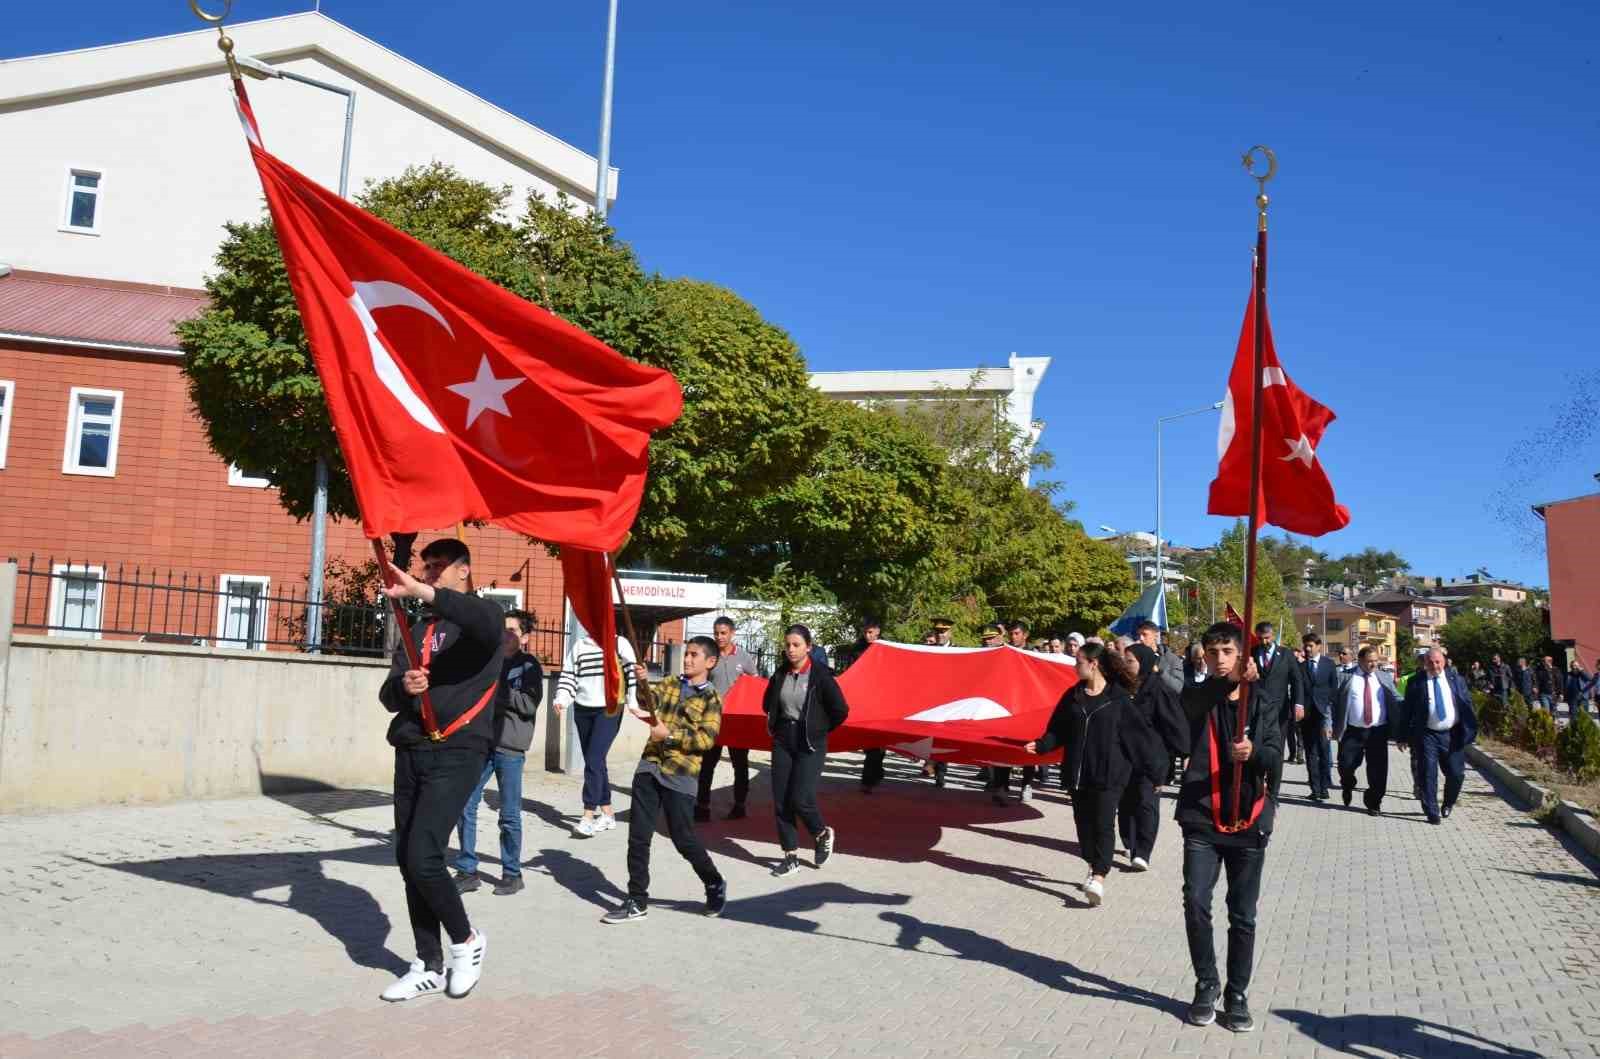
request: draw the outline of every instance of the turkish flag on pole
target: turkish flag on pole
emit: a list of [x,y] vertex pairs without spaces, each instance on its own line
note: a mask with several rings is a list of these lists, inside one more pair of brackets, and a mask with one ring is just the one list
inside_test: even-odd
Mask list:
[[[237,104],[368,537],[414,531],[466,521],[487,521],[569,549],[606,554],[622,545],[642,500],[651,432],[674,423],[682,408],[681,390],[672,374],[633,362],[581,330],[490,282],[320,186],[265,151],[243,84],[234,80]],[[590,554],[563,563],[576,613],[610,656],[616,644],[606,555]],[[606,670],[611,702],[615,700],[614,658]]]
[[[1319,536],[1344,527],[1351,521],[1348,510],[1336,501],[1332,485],[1315,454],[1325,431],[1335,414],[1302,392],[1286,374],[1277,356],[1263,304],[1264,340],[1262,376],[1261,520],[1299,534]],[[1210,488],[1208,514],[1250,516],[1252,430],[1255,293],[1252,289],[1221,415],[1218,440],[1219,471]]]

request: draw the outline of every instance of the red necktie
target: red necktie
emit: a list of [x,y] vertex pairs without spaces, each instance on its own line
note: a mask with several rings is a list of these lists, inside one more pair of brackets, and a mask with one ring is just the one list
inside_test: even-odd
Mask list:
[[1369,678],[1363,679],[1364,694],[1363,726],[1370,728],[1374,721],[1374,707],[1371,683]]

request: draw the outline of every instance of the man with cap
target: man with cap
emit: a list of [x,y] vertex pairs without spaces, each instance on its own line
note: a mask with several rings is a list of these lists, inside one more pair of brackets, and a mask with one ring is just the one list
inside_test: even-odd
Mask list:
[[980,645],[984,647],[995,647],[1002,646],[1005,641],[1005,635],[1004,626],[999,623],[992,623],[984,625],[980,632]]

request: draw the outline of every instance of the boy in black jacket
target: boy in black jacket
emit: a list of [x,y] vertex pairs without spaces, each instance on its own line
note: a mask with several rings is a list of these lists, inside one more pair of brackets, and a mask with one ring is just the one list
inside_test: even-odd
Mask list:
[[[1218,995],[1224,994],[1223,1026],[1237,1033],[1254,1029],[1246,998],[1253,965],[1256,909],[1266,849],[1271,832],[1276,803],[1272,780],[1282,765],[1282,727],[1273,705],[1250,693],[1245,731],[1238,731],[1238,705],[1243,683],[1257,681],[1257,668],[1244,652],[1241,629],[1223,621],[1207,629],[1202,638],[1210,677],[1203,683],[1187,685],[1180,699],[1190,728],[1191,751],[1180,789],[1176,819],[1184,833],[1183,896],[1185,924],[1198,986],[1187,1019],[1194,1025],[1208,1025],[1215,1020]],[[1211,915],[1214,887],[1223,868],[1227,873],[1228,944],[1226,993],[1218,979]],[[1237,807],[1233,793],[1236,773],[1240,782]]]
[[[411,628],[421,668],[412,669],[403,645],[397,649],[390,675],[380,690],[380,702],[395,715],[387,739],[395,749],[395,855],[405,882],[408,911],[418,953],[408,972],[382,993],[383,1000],[400,1001],[444,991],[463,998],[479,980],[487,942],[482,930],[473,930],[445,863],[446,842],[483,770],[493,742],[493,700],[503,663],[503,613],[497,604],[470,594],[470,553],[463,541],[447,538],[432,542],[421,553],[425,574],[420,582],[393,564],[383,594],[391,599],[417,598],[425,607]],[[450,936],[448,979],[439,936],[441,924]]]

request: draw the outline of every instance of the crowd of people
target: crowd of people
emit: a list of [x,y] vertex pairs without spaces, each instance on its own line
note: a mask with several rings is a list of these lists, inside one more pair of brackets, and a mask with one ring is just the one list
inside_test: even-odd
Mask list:
[[[1177,784],[1175,821],[1182,833],[1182,911],[1197,985],[1187,1020],[1246,1032],[1255,1025],[1248,1006],[1258,897],[1286,763],[1304,763],[1312,803],[1328,800],[1336,765],[1343,803],[1350,807],[1363,770],[1363,808],[1381,814],[1391,745],[1411,752],[1413,791],[1436,826],[1454,811],[1465,773],[1464,749],[1475,739],[1474,685],[1499,693],[1519,678],[1497,659],[1464,678],[1436,647],[1402,688],[1369,646],[1327,657],[1320,637],[1307,633],[1298,649],[1279,644],[1271,623],[1259,623],[1250,644],[1237,624],[1214,623],[1180,657],[1151,621],[1111,640],[1074,634],[1034,644],[1021,621],[983,629],[982,641],[1067,656],[1079,676],[1026,750],[1061,762],[1020,769],[1019,802],[1055,770],[1070,797],[1089,906],[1103,903],[1119,836],[1131,871],[1149,870],[1160,822],[1160,787]],[[394,1002],[439,992],[465,997],[481,977],[488,939],[469,918],[462,896],[479,888],[475,809],[491,774],[500,788],[501,896],[521,892],[520,778],[545,677],[528,648],[532,619],[470,594],[470,554],[462,541],[446,538],[425,548],[420,580],[393,566],[387,596],[421,601],[412,652],[399,651],[379,698],[394,715],[388,737],[395,750],[395,845],[418,957],[382,995]],[[718,917],[726,906],[729,886],[699,839],[695,824],[707,821],[721,743],[722,699],[739,676],[757,672],[756,660],[734,642],[734,621],[719,617],[711,637],[692,637],[684,646],[681,672],[653,682],[619,637],[624,669],[617,702],[607,703],[604,652],[587,636],[569,645],[553,706],[573,710],[585,764],[577,835],[590,839],[615,827],[606,757],[625,714],[648,726],[647,742],[634,771],[628,826],[626,899],[601,920],[608,925],[640,921],[649,915],[651,848],[658,820],[705,887],[704,916]],[[780,879],[799,870],[802,827],[818,869],[831,859],[837,842],[818,797],[830,736],[848,717],[849,706],[836,678],[877,643],[882,627],[864,620],[859,641],[829,657],[803,625],[790,626],[762,703],[772,747],[770,780]],[[730,820],[745,816],[750,784],[749,750],[728,748],[734,772]],[[1211,929],[1214,889],[1225,876],[1228,921],[1226,961],[1219,971]],[[988,797],[1009,804],[1013,768],[988,768],[981,777]],[[865,752],[860,789],[869,794],[885,781],[884,750]],[[925,642],[949,646],[953,623],[936,620]],[[451,830],[460,834],[453,878],[445,862]],[[934,765],[925,774],[944,787],[949,766]],[[1544,660],[1528,686],[1539,695]]]

